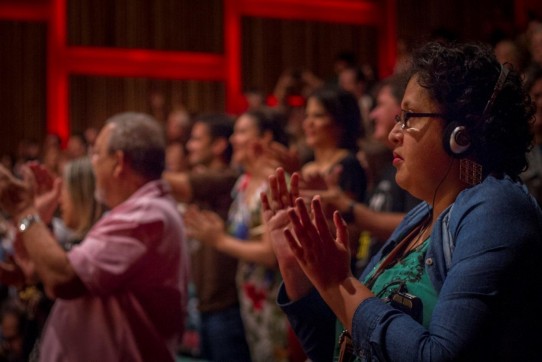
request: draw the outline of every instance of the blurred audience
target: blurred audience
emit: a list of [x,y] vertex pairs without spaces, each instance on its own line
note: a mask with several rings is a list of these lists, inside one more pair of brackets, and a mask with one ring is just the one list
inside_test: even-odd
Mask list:
[[[190,241],[192,278],[195,285],[201,322],[200,332],[201,338],[201,358],[212,361],[250,361],[250,354],[245,337],[245,332],[240,312],[235,278],[237,270],[237,258],[221,252],[211,245],[201,242],[193,237]],[[233,132],[233,120],[222,114],[211,114],[196,117],[187,145],[189,162],[192,168],[192,172],[165,172],[164,177],[170,184],[177,201],[194,204],[201,210],[215,211],[222,220],[226,220],[232,200],[230,193],[239,175],[229,165],[232,154],[232,148],[229,139]]]
[[173,172],[184,171],[188,169],[187,155],[186,148],[186,143],[190,134],[192,123],[189,113],[184,109],[176,109],[169,113],[166,124],[166,138],[167,142],[166,153],[166,169]]
[[[86,157],[67,162],[65,169],[61,188],[59,179],[54,183],[53,176],[45,167],[34,164],[32,165],[34,172],[41,175],[36,179],[41,183],[55,184],[53,188],[44,190],[43,194],[36,196],[36,207],[42,217],[42,221],[51,228],[56,239],[65,250],[69,250],[83,239],[87,232],[103,213],[103,207],[97,203],[94,197],[95,187],[95,179],[89,158]],[[27,321],[23,336],[25,348],[25,360],[31,356],[36,357],[40,354],[36,343],[39,338],[52,305],[52,300],[46,297],[42,285],[34,273],[34,266],[30,263],[16,264],[23,261],[15,256],[15,258],[4,258],[4,262],[0,264],[0,281],[4,284],[9,284],[16,288],[18,298],[11,301],[20,303],[23,308]],[[60,203],[61,218],[53,217],[53,212]],[[49,177],[50,181],[44,181],[44,177]]]
[[[341,170],[338,180],[339,187],[354,200],[361,201],[365,199],[367,188],[367,175],[356,157],[357,146],[362,125],[360,113],[357,102],[353,95],[337,88],[321,88],[310,95],[307,102],[306,115],[303,125],[306,143],[314,152],[314,160],[307,163],[300,169],[303,181],[302,187],[312,194],[321,192],[327,188],[325,178],[338,168]],[[355,252],[357,248],[360,232],[355,226],[351,224],[349,232],[353,258],[351,266],[355,266]],[[331,212],[327,215],[331,221]]]
[[[411,208],[420,202],[397,186],[388,136],[395,124],[408,75],[402,73],[412,63],[409,39],[398,39],[394,76],[378,81],[376,70],[366,63],[360,65],[353,50],[337,53],[329,76],[320,77],[305,67],[289,67],[282,72],[268,97],[259,85],[245,89],[246,111],[233,121],[223,114],[206,114],[193,118],[183,106],[166,106],[166,96],[157,89],[151,90],[150,107],[157,120],[149,129],[153,139],[144,142],[134,133],[139,145],[151,147],[157,130],[165,135],[163,176],[178,204],[176,209],[184,214],[191,238],[188,242],[198,314],[201,319],[201,353],[193,356],[216,361],[285,361],[293,358],[292,341],[287,339],[288,323],[274,302],[281,279],[274,252],[260,215],[260,193],[268,191],[267,177],[280,165],[289,173],[301,171],[300,189],[305,198],[319,194],[326,211],[337,208],[349,224],[354,270],[358,274]],[[179,215],[166,214],[176,225],[166,232],[176,266],[164,254],[169,275],[159,282],[172,293],[165,297],[172,307],[151,317],[148,312],[156,310],[155,300],[144,296],[157,288],[148,283],[150,277],[139,275],[127,284],[121,280],[126,274],[107,269],[117,262],[132,271],[150,256],[142,243],[165,243],[136,234],[149,226],[148,214],[132,201],[155,191],[165,198],[168,191],[156,175],[149,179],[144,168],[161,168],[162,160],[151,166],[146,159],[142,168],[126,155],[131,152],[124,140],[120,149],[108,141],[124,121],[111,121],[100,131],[90,126],[82,133],[72,133],[63,148],[59,135],[46,135],[42,141],[24,138],[12,153],[1,156],[0,195],[19,195],[21,204],[35,197],[35,205],[21,210],[2,199],[0,204],[15,210],[13,221],[30,222],[30,232],[20,233],[20,241],[9,219],[0,222],[0,281],[6,283],[7,270],[16,271],[20,289],[25,292],[22,304],[12,287],[0,290],[7,299],[1,317],[0,360],[26,360],[42,327],[35,327],[37,316],[29,316],[27,303],[44,293],[24,272],[39,276],[60,300],[44,342],[47,359],[61,354],[69,356],[83,344],[73,337],[76,333],[91,336],[96,351],[98,346],[118,358],[128,356],[170,359],[175,351],[172,341],[180,326],[171,323],[183,319],[187,261],[179,241],[184,237]],[[529,168],[520,176],[542,206],[542,23],[534,18],[519,37],[494,14],[483,30],[492,43],[498,63],[508,63],[525,75],[525,84],[537,110],[533,124],[534,146],[529,155]],[[134,342],[146,337],[139,330],[160,329],[149,350],[118,350],[112,325],[97,334],[105,312],[128,302],[117,293],[117,287],[125,285],[131,297],[148,306],[135,325],[125,316],[139,314],[128,307],[119,324],[134,331]],[[83,300],[96,307],[106,294],[114,298],[89,322],[85,316],[73,315],[78,331],[63,326],[59,314],[84,311]],[[45,181],[36,167],[30,168],[36,180],[32,194],[25,163],[38,160],[54,179],[61,175],[62,182]],[[439,27],[429,35],[442,44],[457,40],[457,33]],[[120,205],[127,205],[137,216],[135,230],[126,225]],[[114,210],[92,229],[107,207],[94,199],[95,195]],[[59,327],[69,346],[52,336]],[[140,181],[138,189],[127,188],[128,179]],[[130,230],[127,242],[120,236],[123,226]],[[87,263],[96,263],[98,270],[90,274]],[[137,288],[131,284],[144,279],[146,288]],[[98,243],[114,253],[97,252]],[[26,218],[35,211],[42,220]],[[14,180],[6,170],[10,171],[24,181]],[[162,151],[153,149],[148,156],[153,157]],[[91,241],[91,246],[78,245],[83,240]],[[44,226],[50,224],[55,240]],[[51,245],[52,240],[59,242],[63,249]],[[17,317],[17,308],[22,308],[22,318]],[[134,113],[120,117],[139,118]],[[17,262],[23,263],[23,271],[17,268]]]
[[4,362],[23,362],[28,360],[28,355],[25,356],[24,345],[24,336],[26,325],[26,317],[23,308],[12,300],[3,306],[0,311],[0,361]]
[[83,157],[88,155],[87,141],[83,133],[74,133],[69,137],[65,151],[66,156],[68,160],[71,160]]
[[232,190],[233,200],[226,225],[216,213],[209,211],[202,211],[192,208],[188,209],[185,215],[185,221],[192,237],[214,247],[219,251],[239,259],[237,282],[241,311],[252,361],[288,361],[287,334],[287,322],[284,314],[278,308],[275,301],[282,278],[277,268],[276,259],[268,236],[262,224],[260,212],[260,194],[267,191],[267,179],[276,165],[266,159],[264,150],[274,142],[287,143],[286,135],[281,127],[282,121],[279,114],[270,110],[249,111],[239,116],[235,122],[234,131],[230,139],[233,147],[232,162],[237,166],[242,168],[243,172]]
[[524,68],[524,56],[521,50],[515,42],[509,39],[503,39],[496,43],[494,49],[495,55],[500,64],[508,63],[512,65],[516,71],[522,72]]
[[370,134],[372,131],[372,123],[371,125],[369,114],[373,106],[373,100],[368,92],[367,81],[365,75],[361,69],[356,67],[350,67],[343,70],[339,75],[339,87],[346,91],[351,93],[357,100],[361,115],[362,126],[361,133],[359,137],[363,138],[366,134]]
[[533,102],[535,109],[535,115],[532,127],[534,138],[534,144],[532,149],[528,155],[528,169],[520,175],[522,179],[526,184],[529,190],[534,196],[542,207],[542,66],[532,66],[527,74],[526,82],[525,86]]

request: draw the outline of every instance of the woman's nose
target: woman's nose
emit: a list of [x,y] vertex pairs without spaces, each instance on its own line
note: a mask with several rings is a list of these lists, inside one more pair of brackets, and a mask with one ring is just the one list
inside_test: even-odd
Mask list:
[[389,141],[393,144],[395,145],[398,144],[403,136],[403,131],[402,131],[400,123],[395,123],[388,136]]

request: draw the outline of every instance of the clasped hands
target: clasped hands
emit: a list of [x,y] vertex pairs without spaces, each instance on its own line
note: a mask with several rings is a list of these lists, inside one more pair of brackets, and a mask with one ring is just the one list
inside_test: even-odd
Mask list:
[[310,213],[303,199],[299,195],[299,187],[300,177],[298,173],[292,174],[289,191],[286,181],[285,173],[282,168],[278,168],[274,174],[269,177],[270,191],[270,196],[264,193],[261,194],[263,219],[272,240],[274,248],[289,297],[294,300],[300,298],[309,291],[309,284],[303,285],[303,279],[307,280],[320,292],[324,292],[339,285],[342,281],[352,275],[350,268],[350,257],[348,233],[346,224],[337,211],[333,212],[333,220],[336,230],[336,236],[332,235],[325,216],[319,196],[314,196],[310,204]]
[[4,167],[0,166],[0,207],[14,217],[21,216],[28,208],[35,207],[44,222],[49,223],[51,220],[59,202],[62,182],[60,178],[54,176],[42,165],[36,162],[29,162],[21,168],[23,179],[21,180],[15,177]]
[[[46,224],[50,222],[58,205],[61,187],[61,178],[54,178],[41,164],[34,162],[30,162],[21,168],[23,180],[15,178],[5,167],[0,166],[0,207],[13,217],[14,221],[23,216],[27,210],[35,209]],[[34,281],[35,276],[33,263],[28,256],[20,235],[16,235],[13,246],[15,253],[4,261],[0,261],[0,282],[19,287],[26,283]]]
[[190,205],[185,212],[183,216],[184,221],[187,228],[187,236],[209,245],[218,248],[221,241],[226,232],[224,222],[218,214],[209,210],[200,210],[196,205]]

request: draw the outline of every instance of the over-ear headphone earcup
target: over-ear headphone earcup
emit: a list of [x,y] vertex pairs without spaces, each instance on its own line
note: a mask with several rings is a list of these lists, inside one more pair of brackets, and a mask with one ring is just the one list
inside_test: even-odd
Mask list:
[[453,153],[457,155],[461,155],[465,153],[469,149],[471,144],[469,135],[468,135],[467,131],[464,126],[457,126],[452,132],[450,139],[450,148]]
[[448,153],[453,157],[460,158],[464,156],[471,146],[471,142],[470,137],[467,130],[464,126],[460,126],[453,122],[448,125],[445,131],[443,140],[444,146]]

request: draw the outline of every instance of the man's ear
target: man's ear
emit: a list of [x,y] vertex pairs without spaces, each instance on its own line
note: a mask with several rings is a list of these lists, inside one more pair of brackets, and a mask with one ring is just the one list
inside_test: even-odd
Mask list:
[[113,174],[116,177],[118,177],[127,171],[127,161],[124,152],[120,150],[116,150],[114,155],[116,163],[115,164]]

